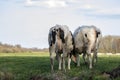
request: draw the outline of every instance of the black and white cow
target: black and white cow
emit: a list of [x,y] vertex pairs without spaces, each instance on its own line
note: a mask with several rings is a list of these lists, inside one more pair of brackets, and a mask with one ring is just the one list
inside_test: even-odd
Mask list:
[[[102,36],[101,33],[100,29],[96,28],[98,27],[92,26],[81,26],[83,27],[78,27],[75,31],[73,35],[74,39],[75,53],[77,55],[74,56],[76,60],[77,64],[77,66],[80,66],[80,61],[79,54],[83,54],[83,58],[86,63],[88,60],[89,64],[89,65],[90,70],[93,66],[93,63],[95,63],[97,59],[97,54],[100,41]],[[93,59],[91,55],[91,54],[93,51]]]
[[[63,62],[63,70],[66,71],[65,66],[65,59],[67,56],[68,60],[68,69],[70,69],[71,57],[71,53],[73,50],[73,37],[71,32],[67,26],[65,25],[55,25],[54,27],[50,28],[48,37],[49,47],[50,56],[51,68],[52,72],[54,70],[53,66],[54,68],[54,60],[55,56],[57,60],[58,60],[59,64],[59,70],[61,70],[61,65]],[[62,53],[62,57],[61,55]]]

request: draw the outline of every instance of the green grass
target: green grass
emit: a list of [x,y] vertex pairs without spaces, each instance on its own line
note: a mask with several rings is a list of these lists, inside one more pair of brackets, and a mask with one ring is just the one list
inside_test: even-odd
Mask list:
[[[106,71],[110,71],[120,65],[120,57],[119,55],[115,56],[109,55],[111,56],[105,55],[99,56],[98,58],[98,62],[92,70],[88,69],[88,66],[87,66],[83,64],[83,60],[81,58],[81,66],[79,67],[75,67],[74,63],[71,63],[71,70],[67,70],[67,71],[65,74],[63,71],[59,71],[58,68],[58,63],[59,62],[55,61],[55,72],[52,74],[51,75],[50,66],[49,53],[42,52],[40,53],[0,53],[0,80],[30,80],[30,78],[41,78],[45,80],[47,79],[50,80],[54,80],[58,78],[61,80],[71,80],[77,78],[82,78],[84,80],[102,80],[106,80],[108,79],[101,76],[101,72]],[[115,80],[120,80],[120,78],[119,78]]]

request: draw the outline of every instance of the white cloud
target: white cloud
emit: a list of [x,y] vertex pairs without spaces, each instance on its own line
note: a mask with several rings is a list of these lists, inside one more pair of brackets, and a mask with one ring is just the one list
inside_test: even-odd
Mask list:
[[91,5],[87,4],[83,6],[83,9],[92,9],[94,7]]
[[69,3],[77,3],[81,1],[78,0],[26,0],[25,2],[25,6],[40,6],[50,8],[54,8],[67,7]]
[[49,0],[44,2],[48,5],[49,9],[50,8],[62,7],[66,7],[67,5],[65,1],[55,0]]
[[28,5],[32,5],[34,3],[30,0],[26,0],[26,4]]
[[[68,11],[69,10],[71,12],[77,11],[78,12],[83,13],[83,15],[85,14],[94,16],[95,14],[95,16],[99,15],[97,16],[102,15],[110,15],[108,16],[113,15],[111,16],[116,15],[114,16],[119,15],[120,15],[120,9],[114,6],[114,8],[112,8],[106,7],[108,6],[104,4],[104,6],[103,3],[100,3],[96,2],[96,3],[92,0],[93,1],[84,0],[86,1],[82,0],[81,1],[77,0],[26,0],[26,6],[38,6],[48,8],[64,8]],[[103,6],[101,6],[102,4]]]
[[26,6],[43,6],[45,4],[43,2],[39,1],[26,0],[25,5]]
[[65,1],[73,3],[76,3],[80,0],[65,0]]
[[84,4],[78,7],[78,8],[85,11],[87,10],[88,11],[94,11],[98,9],[93,5],[88,4]]
[[62,0],[46,0],[42,1],[38,0],[36,1],[30,0],[26,0],[25,5],[28,6],[40,6],[49,8],[53,8],[62,7],[66,7],[67,6],[66,1]]

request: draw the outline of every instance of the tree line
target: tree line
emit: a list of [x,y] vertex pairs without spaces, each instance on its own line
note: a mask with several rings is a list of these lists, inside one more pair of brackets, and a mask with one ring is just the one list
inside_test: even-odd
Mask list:
[[101,41],[100,44],[99,48],[99,52],[106,53],[120,53],[120,36],[115,36],[107,35],[109,36],[104,36]]
[[0,53],[18,53],[31,52],[37,52],[44,51],[48,51],[48,49],[46,48],[42,49],[36,48],[25,48],[23,47],[19,44],[16,45],[4,44],[0,42]]
[[[120,36],[115,36],[110,35],[102,37],[102,40],[101,40],[98,52],[105,53],[120,53]],[[26,52],[39,52],[44,51],[48,52],[48,48],[41,49],[35,48],[24,48],[19,44],[16,45],[4,44],[0,42],[0,53],[18,53],[23,52],[21,53]]]

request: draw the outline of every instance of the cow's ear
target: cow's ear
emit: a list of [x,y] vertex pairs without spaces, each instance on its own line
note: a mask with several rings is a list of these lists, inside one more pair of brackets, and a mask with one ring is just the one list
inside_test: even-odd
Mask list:
[[101,34],[100,32],[96,31],[96,35],[97,39],[100,33]]
[[56,32],[54,31],[52,31],[52,43],[55,44],[55,39],[56,41],[55,35],[56,37]]
[[61,39],[64,44],[65,42],[64,36],[64,32],[60,27],[59,29],[60,39]]

